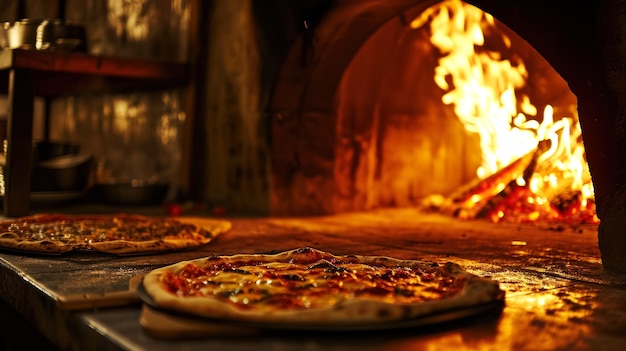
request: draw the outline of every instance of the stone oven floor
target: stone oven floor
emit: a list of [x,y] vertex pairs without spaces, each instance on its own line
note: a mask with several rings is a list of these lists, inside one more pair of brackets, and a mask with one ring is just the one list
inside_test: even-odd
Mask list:
[[[603,272],[597,244],[597,225],[516,224],[512,223],[461,222],[439,215],[409,210],[394,210],[316,218],[231,218],[233,230],[207,246],[196,250],[139,257],[99,257],[84,255],[47,257],[0,253],[0,296],[61,349],[86,349],[97,344],[100,350],[170,350],[178,348],[188,350],[226,349],[239,350],[423,350],[621,350],[626,344],[626,279],[607,275]],[[95,294],[105,295],[127,290],[130,280],[160,266],[207,255],[280,251],[308,245],[337,254],[368,254],[458,263],[473,273],[497,280],[506,292],[505,305],[501,311],[485,313],[454,322],[397,331],[358,333],[278,333],[214,334],[199,338],[158,338],[147,334],[140,325],[141,305],[135,302],[116,306],[90,306],[70,310],[59,303],[59,297]],[[0,325],[10,326],[3,312],[0,316]]]

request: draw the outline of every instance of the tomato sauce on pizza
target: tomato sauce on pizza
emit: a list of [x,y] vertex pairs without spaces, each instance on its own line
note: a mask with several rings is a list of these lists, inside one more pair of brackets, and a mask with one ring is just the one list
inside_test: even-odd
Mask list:
[[209,257],[209,264],[204,268],[192,263],[186,264],[179,273],[168,272],[163,277],[163,283],[170,292],[182,297],[199,296],[211,296],[241,308],[260,308],[265,305],[278,306],[289,309],[329,306],[341,300],[354,297],[374,299],[396,303],[411,303],[443,298],[456,293],[463,288],[462,280],[454,279],[435,270],[412,267],[389,267],[356,263],[331,262],[324,259],[312,262],[295,262],[281,263],[277,262],[239,261],[224,263],[217,257],[214,264]]

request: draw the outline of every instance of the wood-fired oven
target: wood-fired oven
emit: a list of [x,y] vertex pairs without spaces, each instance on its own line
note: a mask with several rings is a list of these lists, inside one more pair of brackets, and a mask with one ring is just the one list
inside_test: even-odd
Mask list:
[[[272,165],[272,211],[276,214],[321,214],[390,206],[405,206],[428,193],[447,192],[464,181],[477,160],[473,141],[452,136],[457,125],[447,117],[445,111],[434,111],[425,97],[436,89],[420,67],[430,67],[428,47],[419,46],[420,38],[405,38],[411,34],[407,24],[437,1],[387,1],[347,2],[335,1],[317,9],[319,18],[310,18],[300,38],[288,53],[275,87],[271,109],[274,114]],[[620,54],[614,40],[619,34],[607,28],[611,20],[608,10],[590,2],[574,5],[557,2],[526,2],[506,3],[479,0],[468,2],[492,14],[533,46],[566,81],[561,81],[537,63],[534,67],[550,87],[535,95],[566,107],[573,99],[565,92],[570,89],[577,98],[588,161],[594,181],[598,215],[601,220],[599,235],[605,268],[610,271],[623,271],[620,211],[622,207],[623,170],[619,131],[619,107],[614,97],[619,94],[619,86],[611,85],[619,74],[605,58]],[[405,122],[384,123],[376,118],[385,118],[386,109],[430,116],[418,123],[430,126],[422,134],[413,132],[414,144],[422,145],[421,151],[408,156],[411,160],[393,159],[393,150],[363,146],[382,137],[381,127],[395,125],[401,129],[411,127]],[[412,184],[402,182],[406,167],[384,178],[385,171],[402,162],[412,164],[417,171]],[[363,113],[352,109],[371,111],[364,119],[354,118],[354,114]],[[392,138],[412,138],[399,129]],[[388,152],[387,163],[381,162],[381,152]],[[436,138],[429,138],[434,129],[442,131]],[[414,79],[413,84],[405,82],[407,75]],[[453,159],[439,153],[455,153]],[[533,87],[542,90],[540,82]],[[375,57],[363,61],[362,56]],[[414,87],[420,84],[422,88],[416,91]]]
[[[424,67],[433,70],[432,47],[419,31],[410,31],[411,21],[440,1],[414,0],[359,1],[337,0],[333,1],[309,1],[296,5],[283,4],[275,7],[283,9],[291,7],[288,15],[294,31],[290,33],[266,16],[276,8],[255,8],[260,29],[256,34],[266,50],[262,61],[265,71],[259,79],[269,86],[267,107],[271,131],[270,214],[275,215],[305,215],[328,214],[388,207],[412,206],[429,193],[448,193],[473,177],[473,170],[480,161],[474,137],[458,132],[463,128],[450,115],[450,110],[434,104],[442,94],[433,83],[432,76],[421,73]],[[621,161],[625,151],[623,105],[619,98],[626,88],[621,80],[624,52],[620,22],[621,12],[613,9],[625,7],[621,1],[571,3],[562,1],[515,1],[471,0],[467,2],[491,14],[517,36],[515,45],[532,47],[542,60],[528,59],[540,81],[533,87],[536,99],[555,104],[562,110],[574,105],[580,119],[587,160],[593,182],[599,226],[599,243],[605,270],[612,273],[626,273],[626,239],[622,233],[625,223],[626,168]],[[385,163],[379,161],[386,150],[381,143],[380,125],[391,127],[392,138],[411,149],[410,153],[385,154]],[[411,181],[402,180],[398,175],[408,171],[407,164],[418,170]],[[401,113],[422,115],[422,119],[407,121]],[[368,110],[368,118],[360,119],[354,116]],[[381,122],[381,118],[397,118],[393,121]],[[384,172],[394,167],[398,168],[397,173]],[[411,128],[418,132],[406,133]]]

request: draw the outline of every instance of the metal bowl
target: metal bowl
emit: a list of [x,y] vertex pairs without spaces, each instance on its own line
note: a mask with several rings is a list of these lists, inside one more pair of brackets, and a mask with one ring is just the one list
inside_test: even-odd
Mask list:
[[[75,143],[65,142],[61,142],[42,140],[34,142],[33,147],[33,161],[36,166],[39,163],[63,156],[78,155],[80,151],[80,145]],[[60,160],[59,162],[69,162]]]
[[31,190],[37,192],[76,191],[81,191],[87,189],[89,184],[93,161],[93,157],[88,154],[78,154],[76,155],[67,155],[53,158],[37,163],[33,169],[31,186]]
[[94,189],[96,197],[106,203],[114,205],[128,205],[132,206],[155,205],[162,204],[169,189],[169,184],[161,184],[134,185],[127,183],[120,183],[118,184],[98,184],[94,186]]

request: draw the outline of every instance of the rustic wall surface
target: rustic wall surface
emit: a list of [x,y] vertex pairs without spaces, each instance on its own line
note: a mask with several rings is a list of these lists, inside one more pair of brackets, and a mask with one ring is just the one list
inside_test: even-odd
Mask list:
[[[597,161],[599,170],[613,175],[607,186],[600,195],[603,202],[599,206],[598,211],[601,222],[599,229],[599,242],[604,266],[607,271],[626,275],[626,165],[624,161],[626,157],[626,68],[626,2],[622,0],[612,0],[610,1],[598,2],[599,8],[596,14],[596,22],[599,29],[599,38],[603,49],[601,52],[608,91],[602,95],[605,99],[603,103],[610,108],[605,116],[607,125],[606,134],[604,134],[605,148],[612,152],[603,153],[604,159]],[[604,180],[599,178],[598,184]]]
[[23,0],[21,8],[19,5],[21,0],[2,0],[0,3],[0,21],[13,21],[20,18],[51,18],[58,17],[58,0]]
[[215,205],[239,212],[267,212],[268,184],[268,169],[267,138],[264,134],[266,119],[261,103],[262,95],[261,86],[260,51],[255,34],[255,24],[252,12],[252,1],[248,0],[214,1],[208,29],[209,33],[207,70],[205,99],[206,103],[205,138],[198,146],[206,151],[204,160],[205,176],[203,180],[203,197]]

